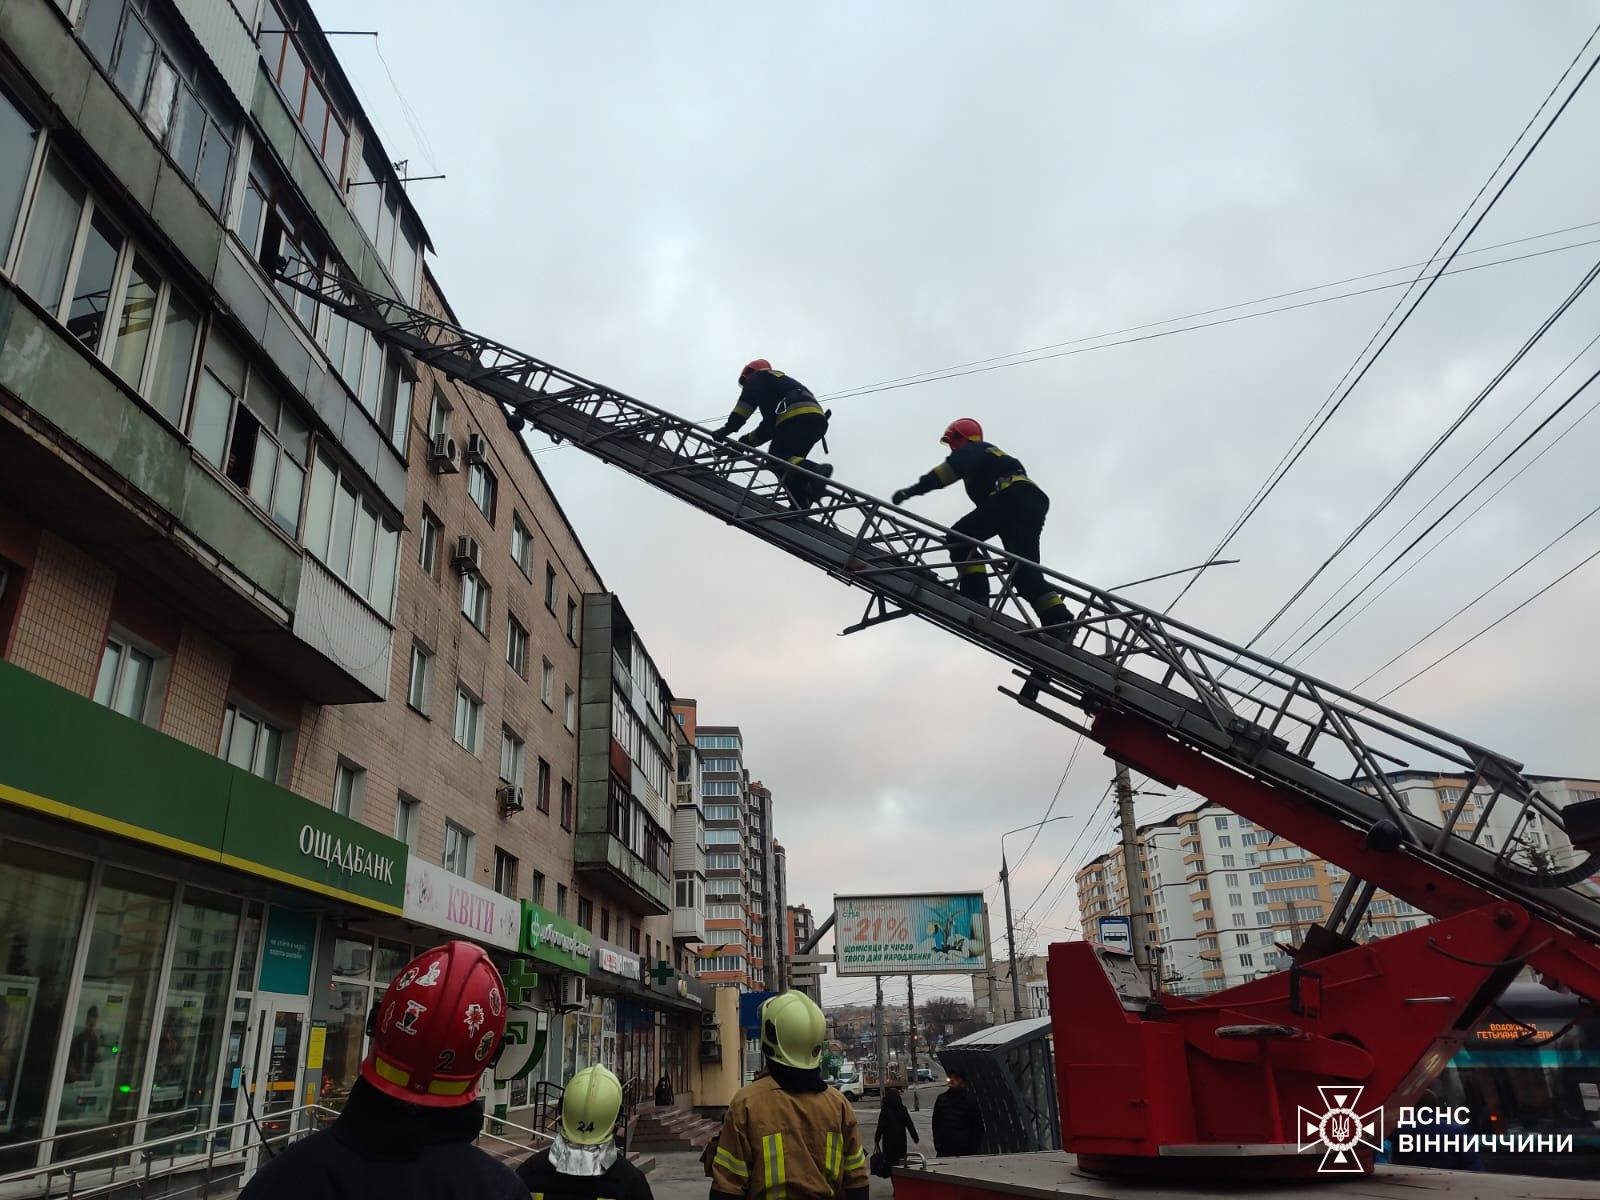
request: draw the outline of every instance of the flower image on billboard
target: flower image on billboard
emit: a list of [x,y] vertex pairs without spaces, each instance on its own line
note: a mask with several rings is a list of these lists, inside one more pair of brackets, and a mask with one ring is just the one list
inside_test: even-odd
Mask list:
[[985,904],[981,893],[847,896],[835,897],[835,925],[836,971],[842,976],[955,973],[980,974],[988,970],[989,952]]

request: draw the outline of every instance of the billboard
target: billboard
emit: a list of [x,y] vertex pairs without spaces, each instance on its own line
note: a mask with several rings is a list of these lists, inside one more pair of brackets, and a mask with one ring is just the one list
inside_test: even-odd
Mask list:
[[835,897],[835,927],[836,971],[841,976],[956,973],[980,974],[987,971],[989,962],[986,912],[981,892],[953,894],[853,896]]

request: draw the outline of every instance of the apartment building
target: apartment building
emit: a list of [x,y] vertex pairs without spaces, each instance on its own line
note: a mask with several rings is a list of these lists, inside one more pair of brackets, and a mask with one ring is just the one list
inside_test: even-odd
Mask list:
[[735,985],[746,991],[757,986],[752,968],[751,863],[751,811],[749,778],[743,762],[743,738],[738,726],[711,726],[698,723],[695,741],[700,757],[702,805],[706,851],[705,889],[706,938],[699,967],[699,979],[714,985]]
[[[1208,802],[1160,821],[1139,826],[1138,840],[1150,931],[1166,990],[1180,993],[1218,990],[1289,966],[1285,948],[1300,943],[1308,927],[1327,918],[1349,873],[1238,815]],[[1386,776],[1411,814],[1438,826],[1460,805],[1459,828],[1490,849],[1501,849],[1514,838],[1522,852],[1561,860],[1570,847],[1560,830],[1536,815],[1519,823],[1509,804],[1490,805],[1487,787],[1462,798],[1469,780],[1462,776],[1422,771],[1399,771]],[[1094,937],[1099,916],[1128,913],[1128,892],[1120,847],[1098,856],[1075,874],[1083,935]],[[1382,937],[1413,929],[1430,918],[1402,899],[1377,890],[1360,926],[1364,937]],[[1600,781],[1532,776],[1540,793],[1555,809],[1600,794]]]
[[751,985],[756,990],[779,990],[778,925],[774,918],[776,899],[776,865],[772,818],[772,793],[758,780],[750,783],[748,790],[748,834],[747,847],[750,877],[747,903],[749,915]]
[[815,919],[811,909],[805,905],[787,905],[785,911],[785,954],[790,964],[790,978],[788,986],[807,993],[816,1002],[821,1003],[820,976],[797,973],[792,965],[794,958],[814,935],[816,931]]

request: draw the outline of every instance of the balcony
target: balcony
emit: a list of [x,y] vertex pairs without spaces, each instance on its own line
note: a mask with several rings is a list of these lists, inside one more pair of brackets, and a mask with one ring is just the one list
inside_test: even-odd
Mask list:
[[267,661],[296,691],[317,704],[381,701],[386,693],[391,637],[389,626],[347,592],[315,565],[270,519],[197,458],[183,438],[157,417],[103,363],[91,357],[8,281],[0,277],[0,393],[17,399],[24,411],[0,408],[0,501],[75,544],[245,655]]
[[708,942],[705,908],[675,908],[673,910],[673,937],[675,942],[686,944]]

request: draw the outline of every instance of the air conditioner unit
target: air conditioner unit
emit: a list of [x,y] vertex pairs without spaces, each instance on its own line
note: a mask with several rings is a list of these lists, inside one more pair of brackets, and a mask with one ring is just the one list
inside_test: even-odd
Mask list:
[[462,535],[457,538],[452,564],[459,574],[476,573],[481,568],[481,548],[477,540],[469,535]]
[[466,451],[466,460],[470,463],[482,464],[486,462],[488,450],[486,440],[482,435],[474,433],[468,436]]
[[502,816],[517,812],[521,812],[524,808],[524,789],[519,785],[505,784],[498,788],[496,794]]
[[560,976],[557,992],[557,1007],[562,1011],[570,1011],[582,1009],[587,1005],[587,996],[586,981],[582,976],[564,975]]
[[717,1017],[715,1011],[706,1010],[702,1010],[701,1015],[702,1028],[715,1028],[717,1025]]
[[719,1029],[715,1026],[703,1026],[701,1032],[701,1040],[702,1044],[718,1044],[720,1041]]
[[457,446],[455,440],[447,435],[441,433],[433,438],[430,448],[428,459],[429,466],[435,474],[457,473],[459,471]]

